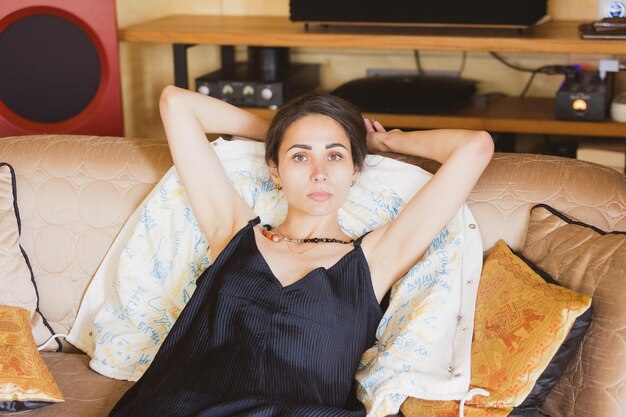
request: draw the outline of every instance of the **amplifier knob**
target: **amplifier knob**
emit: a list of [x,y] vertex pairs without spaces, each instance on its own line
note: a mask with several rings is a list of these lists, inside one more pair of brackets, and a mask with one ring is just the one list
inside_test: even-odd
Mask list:
[[200,93],[208,96],[210,93],[210,89],[208,85],[202,85],[198,87],[198,92]]
[[267,87],[266,87],[262,89],[260,94],[263,99],[269,101],[273,97],[273,93],[271,89]]
[[250,85],[245,85],[243,89],[243,95],[246,96],[252,96],[255,94],[254,87]]
[[225,95],[231,95],[235,92],[234,91],[233,87],[229,84],[225,84],[222,88],[222,94]]

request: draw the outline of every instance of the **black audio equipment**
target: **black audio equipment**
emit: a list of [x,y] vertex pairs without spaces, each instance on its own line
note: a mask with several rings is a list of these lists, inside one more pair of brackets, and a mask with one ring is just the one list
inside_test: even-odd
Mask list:
[[607,73],[605,78],[601,79],[597,71],[583,71],[576,75],[566,77],[565,81],[561,85],[556,95],[555,105],[556,109],[556,118],[563,120],[580,120],[595,121],[604,120],[607,116],[610,103],[613,93],[613,73]]
[[476,92],[476,82],[472,80],[441,76],[421,76],[393,75],[362,78],[350,81],[338,87],[331,93],[347,100],[358,106],[361,111],[389,113],[412,114],[440,114],[452,111],[467,103]]
[[335,24],[347,23],[352,24],[389,24],[412,25],[468,25],[527,28],[547,15],[547,0],[518,0],[514,1],[498,0],[448,0],[444,2],[428,0],[290,0],[290,17],[293,22]]
[[290,64],[285,67],[257,67],[253,67],[248,63],[236,63],[233,71],[221,69],[196,78],[196,91],[205,95],[218,98],[233,104],[244,106],[278,108],[291,98],[315,89],[319,84],[320,75],[319,64]]
[[0,0],[0,137],[12,135],[39,133],[64,133],[123,136],[123,119],[119,68],[115,0],[86,1],[82,0]]

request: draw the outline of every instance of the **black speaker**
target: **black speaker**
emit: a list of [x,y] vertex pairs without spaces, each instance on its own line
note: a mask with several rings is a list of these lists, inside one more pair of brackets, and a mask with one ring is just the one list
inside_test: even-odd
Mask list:
[[547,0],[517,0],[513,1],[499,0],[449,0],[442,2],[426,0],[290,0],[290,16],[292,21],[297,22],[385,24],[426,25],[466,25],[525,28],[537,22],[547,14]]

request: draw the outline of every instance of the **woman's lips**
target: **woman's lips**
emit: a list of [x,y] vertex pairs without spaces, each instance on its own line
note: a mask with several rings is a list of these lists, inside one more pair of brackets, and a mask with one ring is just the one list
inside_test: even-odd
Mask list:
[[331,198],[332,196],[333,195],[327,192],[314,192],[307,195],[310,198],[315,201],[322,202],[327,200]]

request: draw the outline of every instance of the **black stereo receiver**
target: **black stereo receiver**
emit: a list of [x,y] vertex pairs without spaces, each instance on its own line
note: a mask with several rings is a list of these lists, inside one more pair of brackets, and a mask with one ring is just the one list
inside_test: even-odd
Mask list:
[[271,77],[265,77],[259,72],[254,70],[246,63],[236,63],[233,71],[218,70],[196,78],[196,91],[200,93],[221,99],[232,104],[255,107],[275,108],[279,107],[291,98],[315,89],[319,84],[319,64],[310,64],[292,63]]
[[455,110],[469,101],[476,91],[476,81],[466,79],[440,76],[395,76],[379,76],[356,79],[341,85],[331,93],[352,102],[362,111],[371,112],[410,114],[444,114]]

